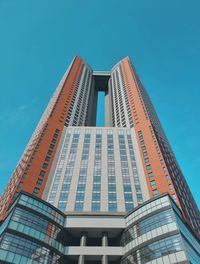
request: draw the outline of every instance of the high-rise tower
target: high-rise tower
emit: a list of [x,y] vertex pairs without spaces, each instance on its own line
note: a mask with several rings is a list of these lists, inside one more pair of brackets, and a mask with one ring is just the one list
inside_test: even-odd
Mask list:
[[[182,225],[188,225],[189,230],[199,236],[200,228],[199,211],[186,182],[177,163],[148,95],[141,83],[129,59],[125,58],[113,67],[112,71],[94,71],[79,57],[75,57],[53,95],[10,180],[0,200],[0,212],[2,220],[12,218],[12,207],[9,209],[14,200],[16,208],[24,196],[36,203],[44,203],[39,198],[47,202],[46,206],[57,211],[61,218],[68,217],[69,226],[60,223],[63,228],[60,236],[56,238],[62,245],[75,244],[79,236],[81,240],[80,246],[93,245],[99,246],[95,239],[101,235],[102,246],[107,247],[110,238],[112,246],[120,246],[114,242],[115,238],[124,247],[127,243],[127,233],[121,234],[123,229],[129,227],[121,220],[130,217],[126,214],[132,210],[133,214],[142,208],[151,207],[152,199],[162,204],[163,199],[168,200],[168,206],[164,209],[155,213],[153,222],[159,214],[163,221],[167,218],[171,206],[171,216],[173,220],[172,209],[179,211],[172,202],[172,199],[180,210],[179,214],[184,218]],[[81,263],[92,261],[107,263],[111,261],[118,261],[115,263],[146,263],[142,255],[145,244],[130,246],[135,253],[130,257],[125,258],[121,250],[119,256],[116,251],[101,252],[92,257],[92,253],[82,250],[69,254],[60,253],[61,258],[55,257],[54,261],[65,261],[68,257],[69,264],[77,260]],[[99,91],[105,92],[105,127],[96,127],[97,100]],[[170,240],[172,245],[177,238],[171,235],[181,232],[178,228],[176,233],[168,230],[169,235],[161,236]],[[115,228],[111,228],[111,217]],[[97,224],[104,220],[105,224]],[[34,195],[29,197],[28,193]],[[171,198],[167,197],[166,192]],[[83,224],[79,223],[80,219]]]

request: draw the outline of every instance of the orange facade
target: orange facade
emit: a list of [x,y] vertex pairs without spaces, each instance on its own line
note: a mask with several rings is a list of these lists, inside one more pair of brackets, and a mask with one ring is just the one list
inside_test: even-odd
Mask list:
[[[154,196],[156,191],[159,195],[167,192],[175,200],[177,205],[181,209],[186,220],[191,227],[199,233],[198,210],[187,185],[174,158],[169,145],[168,142],[165,142],[170,153],[171,165],[167,159],[166,155],[161,148],[161,143],[158,139],[158,135],[155,134],[155,130],[144,102],[139,85],[138,80],[128,58],[125,58],[121,63],[121,67],[126,90],[128,97],[135,129],[137,136],[138,143],[148,186],[150,197]],[[183,185],[183,192],[185,193],[185,197],[182,196],[174,171],[178,171],[178,176]],[[174,169],[170,168],[173,164]]]
[[1,198],[1,203],[4,207],[0,215],[0,219],[4,218],[4,217],[9,206],[13,199],[14,194],[22,190],[29,193],[33,193],[41,198],[49,174],[59,141],[61,135],[71,102],[81,69],[82,61],[79,57],[76,57],[73,63],[66,79],[63,86],[60,91],[51,111],[47,119],[41,128],[38,134],[29,144],[26,151],[18,164],[22,166],[18,166]]
[[[175,194],[175,190],[171,192],[169,188],[169,183],[166,178],[166,175],[170,175],[167,169],[160,149],[157,141],[153,132],[151,122],[149,118],[142,99],[135,76],[130,66],[127,58],[122,61],[122,68],[125,85],[126,87],[132,114],[132,118],[133,118],[139,146],[145,172],[149,190],[150,196],[153,197],[153,190],[157,188],[159,195],[167,191],[171,196]],[[156,185],[152,188],[150,183],[151,179],[156,181]],[[148,174],[152,172],[154,174],[153,178],[150,178]],[[145,158],[149,160],[149,162],[145,162]],[[147,152],[146,156],[143,154]]]

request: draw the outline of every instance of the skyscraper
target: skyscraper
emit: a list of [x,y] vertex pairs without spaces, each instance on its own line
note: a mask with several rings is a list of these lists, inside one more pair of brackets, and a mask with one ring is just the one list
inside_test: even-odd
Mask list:
[[[32,259],[44,264],[45,255],[49,262],[74,263],[86,263],[90,261],[106,263],[110,262],[119,263],[146,263],[160,257],[164,263],[178,263],[190,260],[189,256],[193,249],[197,260],[198,248],[192,249],[192,242],[187,246],[189,253],[185,253],[179,244],[184,243],[178,235],[186,229],[190,237],[198,244],[197,240],[200,233],[199,211],[168,142],[149,97],[141,83],[129,59],[125,58],[114,66],[111,71],[93,71],[90,66],[79,57],[75,57],[62,79],[50,101],[13,174],[0,200],[0,210],[2,222],[5,226],[6,219],[10,219],[12,227],[12,218],[17,218],[14,211],[18,211],[18,222],[20,222],[28,207],[33,211],[39,212],[38,218],[44,219],[43,213],[38,209],[40,204],[49,212],[53,210],[59,219],[59,227],[55,225],[49,228],[49,237],[56,232],[56,240],[50,248],[55,256],[51,259],[47,252],[49,244],[46,249],[36,246],[36,250],[30,254]],[[127,246],[130,241],[134,239],[133,233],[145,233],[141,226],[157,220],[166,224],[175,221],[175,214],[180,215],[175,229],[168,227],[166,232],[150,238],[150,243],[144,240]],[[99,91],[103,91],[105,95],[105,127],[96,127],[97,100]],[[163,250],[161,256],[155,255],[154,248],[158,247],[163,243],[171,243],[172,248]],[[136,216],[146,211],[157,203],[161,205],[156,207],[154,214],[150,211],[144,221],[145,215]],[[182,256],[168,256],[168,262],[161,257],[176,252],[182,252]],[[6,241],[17,239],[13,234],[8,232]],[[27,206],[27,202],[38,204],[38,208]],[[93,246],[94,253],[86,246]],[[9,255],[4,252],[6,261]],[[76,245],[80,239],[80,248]],[[65,246],[64,251],[59,248]],[[170,259],[176,258],[175,262]]]

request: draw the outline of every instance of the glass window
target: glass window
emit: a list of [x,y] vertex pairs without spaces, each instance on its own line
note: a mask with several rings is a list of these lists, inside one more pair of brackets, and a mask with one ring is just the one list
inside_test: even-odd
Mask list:
[[18,185],[17,189],[20,190],[21,190],[22,186],[23,183],[21,181]]
[[148,177],[151,179],[154,178],[153,172],[149,172],[151,173],[148,173]]
[[146,169],[149,170],[151,170],[151,165],[146,165]]
[[155,181],[150,181],[150,185],[153,187],[157,186],[156,185]]
[[[44,246],[42,246],[38,243],[33,242],[24,238],[12,234],[6,233],[1,241],[0,245],[0,249],[7,250],[7,253],[4,260],[7,262],[13,262],[13,260],[15,260],[15,264],[19,256],[21,256],[20,261],[20,263],[28,263],[31,261],[37,260],[37,263],[56,263],[55,260],[57,260],[61,257],[59,255],[51,250],[50,250]],[[3,257],[2,253],[0,257]],[[43,249],[41,250],[38,249]]]
[[37,195],[39,193],[40,189],[36,187],[35,186],[33,193],[33,194]]
[[[70,147],[70,151],[68,157],[67,164],[65,168],[64,177],[63,179],[61,191],[59,197],[58,205],[59,209],[65,211],[66,205],[67,205],[69,190],[71,182],[72,174],[73,176],[74,164],[76,159],[76,155],[78,146],[79,138],[79,134],[74,134],[73,137],[72,142]],[[70,137],[70,134],[67,134],[64,147],[63,150],[63,155],[64,157],[67,150]],[[59,171],[59,165],[56,173],[59,180],[61,176],[62,166],[62,160],[60,160],[61,171],[60,169]],[[49,199],[49,202],[54,201],[54,197],[51,201],[51,199]],[[56,176],[54,180],[55,182],[55,186],[56,184]]]
[[49,207],[45,204],[34,199],[25,195],[20,195],[19,204],[21,204],[27,207],[37,211],[38,212],[48,217],[49,217],[60,224],[63,224],[65,218],[56,211]]
[[44,163],[42,167],[42,168],[46,169],[48,167],[48,163]]
[[82,156],[81,161],[80,168],[79,179],[77,189],[76,200],[75,207],[75,211],[79,211],[83,210],[84,195],[86,182],[87,174],[87,170],[89,157],[89,153],[90,141],[91,135],[89,134],[85,134],[83,146]]
[[[100,198],[101,192],[100,194],[101,182],[101,176],[102,156],[101,152],[102,154],[102,131],[100,128],[97,132],[96,137],[95,152],[94,157],[94,166],[93,181],[92,200],[92,211],[99,211],[100,209]],[[98,183],[98,188],[97,186]],[[96,191],[99,190],[98,192]]]
[[38,179],[37,181],[37,185],[42,185],[43,180],[42,179]]
[[50,161],[51,156],[50,158],[50,156],[46,156],[45,161],[48,161],[46,162]]
[[111,202],[113,203],[109,202],[108,206],[108,210],[111,212],[116,212],[117,210],[117,203]]
[[[129,263],[129,260],[133,260],[134,258],[134,263],[138,263],[145,264],[145,263],[153,261],[153,260],[161,257],[167,255],[183,250],[181,239],[179,235],[175,235],[168,237],[152,243],[138,250],[133,252],[124,259],[126,261],[121,263],[124,263],[122,264]],[[126,262],[127,259],[128,262]]]
[[46,172],[43,170],[41,170],[39,176],[43,176],[42,177],[44,176]]
[[154,197],[157,197],[158,195],[159,194],[157,189],[153,189],[155,190],[152,190]]
[[22,179],[24,179],[28,176],[27,175],[25,172],[22,176]]
[[143,152],[144,157],[148,156],[148,152],[146,151]]
[[166,178],[169,183],[170,180],[170,176],[168,175],[166,175]]
[[[121,171],[123,184],[124,192],[125,207],[126,211],[132,210],[134,206],[133,203],[132,188],[130,193],[125,192],[125,189],[129,187],[126,186],[131,186],[130,175],[130,173],[128,167],[127,154],[126,150],[125,139],[124,135],[120,135],[122,134],[118,135],[119,145],[120,152],[121,166]],[[127,135],[127,137],[130,137],[130,135]],[[130,138],[129,139],[130,141]]]

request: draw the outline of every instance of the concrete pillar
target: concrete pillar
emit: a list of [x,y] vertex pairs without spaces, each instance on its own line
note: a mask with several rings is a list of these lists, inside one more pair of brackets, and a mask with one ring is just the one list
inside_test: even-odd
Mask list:
[[[104,247],[108,246],[108,233],[107,232],[103,232],[102,235],[102,246]],[[102,262],[100,263],[104,264],[108,264],[108,256],[104,255],[102,257]]]
[[86,246],[87,242],[87,233],[85,232],[83,232],[81,233],[80,246]]
[[84,255],[80,255],[78,260],[78,264],[85,264],[85,256]]
[[104,264],[108,264],[108,256],[104,255],[102,257],[102,262],[100,263]]
[[108,246],[108,233],[107,232],[103,232],[102,235],[102,246]]
[[[86,246],[87,244],[87,233],[86,232],[82,232],[81,235],[80,242],[80,246]],[[78,260],[78,264],[85,264],[85,256],[84,255],[80,255]]]
[[139,264],[141,264],[141,259],[139,250],[136,251],[136,252],[138,263]]

